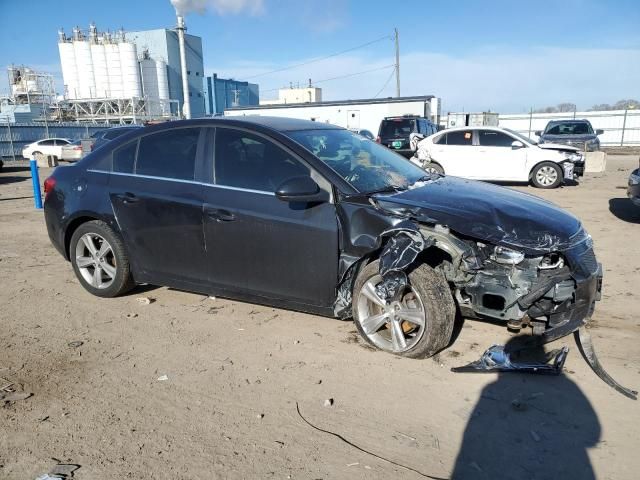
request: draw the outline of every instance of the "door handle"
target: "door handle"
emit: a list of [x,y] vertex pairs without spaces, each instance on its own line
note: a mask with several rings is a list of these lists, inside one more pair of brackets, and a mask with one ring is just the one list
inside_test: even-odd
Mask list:
[[139,202],[139,198],[132,193],[128,192],[126,192],[122,194],[117,194],[116,197],[117,198],[121,200],[126,204]]
[[226,222],[235,220],[235,215],[227,210],[221,209],[208,209],[205,214],[210,218],[219,222]]

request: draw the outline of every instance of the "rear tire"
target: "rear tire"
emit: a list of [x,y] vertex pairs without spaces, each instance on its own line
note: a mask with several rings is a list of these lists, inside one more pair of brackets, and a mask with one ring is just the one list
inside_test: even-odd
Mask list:
[[[408,275],[408,288],[404,295],[414,295],[413,302],[419,306],[411,312],[423,311],[422,327],[417,327],[415,321],[409,322],[401,321],[401,329],[406,341],[406,348],[394,348],[394,342],[385,338],[394,336],[392,320],[387,321],[375,332],[371,331],[371,319],[385,313],[385,307],[377,305],[377,310],[368,310],[367,304],[373,306],[375,302],[371,301],[371,285],[377,284],[382,280],[379,274],[379,261],[374,261],[362,269],[355,282],[353,298],[353,316],[356,327],[361,336],[373,346],[397,355],[413,358],[431,357],[448,345],[452,337],[454,327],[456,308],[450,288],[442,273],[424,264],[415,267]],[[399,315],[404,311],[405,304],[401,303],[396,309]],[[393,305],[387,305],[387,311],[393,311]]]
[[104,222],[96,220],[87,222],[79,226],[74,232],[70,242],[69,256],[75,273],[82,286],[89,292],[96,296],[108,298],[119,296],[130,290],[135,284],[130,272],[130,263],[121,237],[116,233]]
[[548,161],[539,164],[532,170],[531,181],[536,188],[549,189],[557,188],[562,182],[564,177],[562,168],[556,163]]

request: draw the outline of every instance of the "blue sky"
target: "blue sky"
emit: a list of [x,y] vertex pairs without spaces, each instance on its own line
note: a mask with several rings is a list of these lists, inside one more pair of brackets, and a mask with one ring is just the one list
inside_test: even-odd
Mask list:
[[[455,1],[413,0],[391,2],[380,0],[179,0],[206,9],[203,13],[189,12],[186,16],[189,32],[203,38],[205,72],[241,79],[337,52],[392,34],[394,26],[400,31],[402,95],[433,94],[443,97],[444,110],[485,110],[517,112],[567,101],[585,109],[596,103],[612,103],[622,98],[640,98],[640,5],[637,0],[491,1],[459,0]],[[56,74],[61,91],[60,70],[55,32],[62,26],[68,33],[75,24],[85,28],[94,20],[100,30],[113,29],[137,30],[174,26],[176,16],[169,0],[0,0],[0,17],[4,26],[0,33],[0,65],[25,64]],[[321,62],[254,78],[268,98],[279,87],[311,78],[317,81],[357,72],[377,70],[367,74],[321,83],[325,99],[360,98],[394,95],[395,81],[387,81],[393,69],[384,68],[394,62],[393,44],[390,38]],[[6,81],[0,83],[0,90],[7,90]]]

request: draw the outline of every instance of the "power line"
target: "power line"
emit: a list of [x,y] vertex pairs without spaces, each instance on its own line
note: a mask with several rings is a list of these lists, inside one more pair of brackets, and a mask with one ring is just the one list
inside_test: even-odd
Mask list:
[[[353,73],[348,74],[329,78],[313,82],[314,85],[317,84],[335,80],[340,79],[356,76],[377,71],[383,70],[389,68],[395,68],[395,64],[392,64],[381,67]],[[266,90],[260,90],[261,93],[265,93],[279,90],[279,89],[283,87],[279,87]]]
[[322,57],[314,59],[301,63],[293,65],[254,75],[244,78],[245,82],[247,80],[288,70],[293,69],[310,64],[318,62],[341,55],[358,49],[363,48],[386,39],[391,39],[392,37],[386,35],[384,36],[358,46],[354,47],[332,54]]
[[396,73],[397,66],[395,65],[394,64],[394,68],[391,72],[391,73],[381,89],[377,92],[373,98],[377,98],[387,86],[395,73]]

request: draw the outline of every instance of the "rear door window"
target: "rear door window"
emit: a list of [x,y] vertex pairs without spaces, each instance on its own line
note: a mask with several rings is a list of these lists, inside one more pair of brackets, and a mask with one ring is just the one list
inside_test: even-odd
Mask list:
[[200,128],[178,128],[144,136],[141,138],[136,163],[135,174],[186,180],[193,180],[194,176],[198,142],[200,134]]
[[133,173],[133,171],[138,143],[138,141],[134,141],[119,148],[113,153],[113,171],[121,173]]
[[215,169],[214,176],[216,184],[220,185],[266,192],[275,192],[276,188],[286,180],[296,176],[310,175],[310,169],[304,165],[282,148],[271,141],[259,136],[243,131],[224,128],[217,128],[215,138]]
[[459,131],[448,132],[446,135],[446,145],[468,146],[472,145],[472,140],[473,136],[472,134],[472,130],[463,130]]
[[60,139],[55,139],[54,141],[56,146],[62,146],[67,145],[71,142],[66,141],[68,140]]
[[501,132],[489,130],[479,130],[478,133],[479,145],[483,146],[500,147],[508,147],[510,148],[515,140],[514,138]]

